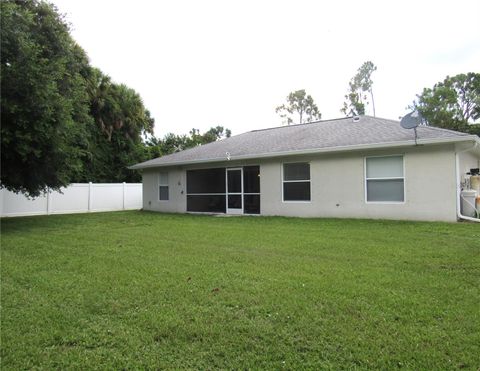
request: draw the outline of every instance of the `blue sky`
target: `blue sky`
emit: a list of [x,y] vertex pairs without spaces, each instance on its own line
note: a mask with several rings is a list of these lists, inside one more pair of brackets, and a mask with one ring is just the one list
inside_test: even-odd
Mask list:
[[222,125],[231,129],[235,135],[250,130],[280,125],[281,121],[274,109],[283,102],[290,91],[304,89],[314,97],[324,119],[342,117],[340,111],[350,79],[363,62],[371,60],[379,67],[373,76],[377,116],[396,119],[406,113],[406,108],[424,87],[431,87],[446,76],[469,72],[480,72],[480,1],[334,1],[219,1],[215,0],[193,1],[54,0],[61,13],[65,13],[67,21],[71,23],[73,36],[87,52],[93,65],[99,67],[116,81],[124,83],[138,91],[156,120],[156,136],[169,132],[186,133],[193,127],[205,130],[212,126]]

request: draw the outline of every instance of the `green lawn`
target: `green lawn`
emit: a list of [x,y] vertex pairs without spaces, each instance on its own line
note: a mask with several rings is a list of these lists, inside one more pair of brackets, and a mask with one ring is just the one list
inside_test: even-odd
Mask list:
[[2,219],[1,242],[1,363],[2,369],[146,369],[181,368],[210,369],[224,368],[311,369],[384,369],[399,368],[422,369],[477,369],[480,365],[480,229],[479,225],[386,221],[173,215],[142,212],[120,212],[77,215]]

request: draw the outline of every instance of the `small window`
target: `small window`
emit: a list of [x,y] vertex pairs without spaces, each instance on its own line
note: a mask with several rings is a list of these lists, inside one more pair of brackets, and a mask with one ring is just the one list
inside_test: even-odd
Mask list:
[[283,165],[283,201],[311,201],[310,169],[310,163],[289,163]]
[[169,199],[169,192],[168,177],[168,173],[164,172],[159,174],[159,200],[162,201],[168,201]]
[[404,202],[404,161],[403,156],[388,156],[384,157],[374,157],[366,158],[366,198],[367,202]]

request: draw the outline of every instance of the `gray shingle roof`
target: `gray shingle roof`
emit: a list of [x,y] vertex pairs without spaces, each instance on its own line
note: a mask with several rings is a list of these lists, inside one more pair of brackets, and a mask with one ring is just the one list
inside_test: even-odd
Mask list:
[[[276,156],[292,154],[303,151],[310,152],[325,152],[337,150],[343,148],[364,146],[380,148],[384,145],[385,147],[406,142],[414,143],[414,130],[403,129],[397,121],[366,116],[362,116],[356,123],[351,117],[347,118],[321,121],[307,124],[285,126],[251,131],[215,142],[189,149],[131,166],[132,170],[159,166],[178,165],[196,162],[210,162],[226,160],[228,151],[232,160],[250,158]],[[455,141],[464,139],[468,140],[471,136],[467,134],[439,128],[422,126],[417,128],[419,143],[428,143],[436,140]]]

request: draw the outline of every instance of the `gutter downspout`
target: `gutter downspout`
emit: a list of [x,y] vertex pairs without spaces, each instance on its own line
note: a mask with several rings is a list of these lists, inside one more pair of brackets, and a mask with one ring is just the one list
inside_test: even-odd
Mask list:
[[457,218],[460,219],[476,222],[480,222],[480,219],[475,218],[467,216],[461,214],[461,184],[460,171],[459,169],[460,165],[459,154],[473,149],[477,147],[478,143],[476,142],[475,142],[472,147],[466,149],[461,151],[457,151],[455,154],[456,160],[455,166],[456,174],[456,182],[457,204]]

